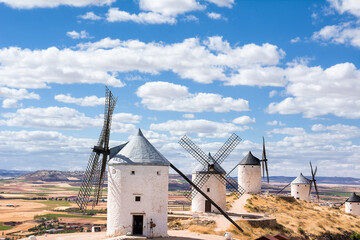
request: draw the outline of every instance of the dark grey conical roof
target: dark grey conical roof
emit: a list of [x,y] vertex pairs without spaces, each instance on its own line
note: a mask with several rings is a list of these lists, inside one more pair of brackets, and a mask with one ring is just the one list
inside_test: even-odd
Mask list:
[[249,153],[244,157],[240,163],[240,165],[260,165],[260,160],[256,157],[252,155],[251,151],[249,151]]
[[166,165],[166,166],[170,165],[169,161],[159,152],[156,149],[144,136],[139,128],[137,135],[132,137],[131,139],[126,145],[122,147],[122,145],[118,146],[121,150],[114,156],[109,160],[109,165],[123,164],[138,165]]
[[[209,165],[206,167],[200,163],[194,168],[192,173],[206,173],[210,174],[217,173],[226,174],[226,172],[213,158],[210,153],[209,153],[207,161],[208,161]],[[210,166],[214,168],[217,171],[211,171],[209,168]]]
[[347,202],[360,202],[360,197],[359,196],[354,193],[356,192],[352,193],[350,197],[345,201]]

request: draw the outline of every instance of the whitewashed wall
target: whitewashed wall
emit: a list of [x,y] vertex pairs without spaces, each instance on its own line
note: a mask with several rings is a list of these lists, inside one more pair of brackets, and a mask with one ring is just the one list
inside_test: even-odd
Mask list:
[[348,213],[353,214],[359,216],[360,216],[360,203],[356,202],[346,202],[345,205],[345,212]]
[[[201,189],[204,193],[208,195],[222,210],[226,211],[226,186],[219,181],[213,174],[210,174],[210,177]],[[197,193],[193,199],[192,202],[192,212],[205,212],[205,197],[204,197],[199,193]],[[211,212],[214,212],[219,213],[219,211],[212,204],[211,208]],[[192,180],[194,181],[196,174],[192,174]],[[210,188],[210,192],[206,192],[208,188]]]
[[260,193],[261,191],[261,169],[260,165],[239,165],[238,168],[238,183],[246,192],[247,193]]
[[311,196],[309,195],[310,185],[311,184],[291,184],[291,196],[292,196],[296,199],[304,200],[309,201],[311,200]]
[[[168,186],[169,166],[131,165],[109,165],[108,176],[108,188],[107,231],[107,236],[117,236],[126,234],[128,232],[132,232],[133,215],[144,215],[143,231],[143,235],[149,237],[163,237],[167,236],[167,219],[168,197]],[[151,234],[150,227],[150,218],[156,225]],[[135,196],[141,196],[141,202],[135,202]],[[135,171],[135,175],[131,175],[131,171]],[[156,174],[160,170],[160,175]]]

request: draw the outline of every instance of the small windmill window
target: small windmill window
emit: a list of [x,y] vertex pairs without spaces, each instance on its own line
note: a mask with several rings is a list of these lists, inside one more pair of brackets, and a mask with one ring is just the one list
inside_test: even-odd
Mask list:
[[210,192],[210,188],[207,188],[207,192]]
[[133,175],[135,175],[135,171],[132,170],[130,174]]
[[161,173],[160,171],[159,171],[157,171],[157,175],[159,175],[160,177]]
[[112,169],[112,174],[116,174],[116,170],[114,169]]
[[140,202],[141,201],[141,197],[139,196],[135,196],[135,200],[136,202]]

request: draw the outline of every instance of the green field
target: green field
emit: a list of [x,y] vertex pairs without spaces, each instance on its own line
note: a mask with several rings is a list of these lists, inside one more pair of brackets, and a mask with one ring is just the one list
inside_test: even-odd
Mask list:
[[8,230],[12,228],[14,227],[12,226],[6,226],[2,224],[4,223],[0,222],[0,231],[3,231]]
[[34,219],[44,218],[48,219],[61,218],[67,217],[70,218],[88,218],[97,219],[106,220],[106,217],[94,217],[90,215],[82,215],[60,214],[45,214],[43,215],[38,215],[34,216]]

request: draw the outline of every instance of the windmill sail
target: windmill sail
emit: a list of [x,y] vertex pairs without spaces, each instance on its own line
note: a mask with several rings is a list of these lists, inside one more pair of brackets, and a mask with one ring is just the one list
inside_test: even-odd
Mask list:
[[261,161],[263,173],[263,177],[265,177],[265,171],[266,173],[267,181],[269,184],[269,179],[268,168],[267,161],[268,161],[266,156],[265,143],[264,136],[263,138],[263,146],[262,157]]
[[317,188],[315,176],[317,172],[317,167],[316,167],[314,172],[313,170],[312,163],[310,161],[310,163],[312,178],[310,187],[309,196],[311,193],[312,184],[314,184],[314,186],[316,193],[318,201],[319,201],[319,193]]
[[[242,187],[238,185],[237,181],[226,175],[226,173],[220,165],[228,156],[234,149],[242,139],[235,134],[232,134],[230,137],[223,145],[213,157],[212,157],[210,153],[207,155],[194,143],[186,135],[180,139],[179,144],[195,158],[202,165],[202,169],[198,169],[200,174],[198,174],[194,180],[194,182],[200,190],[210,177],[210,174],[212,174],[233,193],[239,198],[245,191]],[[196,196],[197,192],[196,188],[192,188],[192,189],[186,192],[185,195],[188,199],[192,200]]]
[[103,126],[97,145],[94,146],[89,159],[87,167],[83,176],[82,183],[79,191],[77,200],[77,204],[81,210],[86,211],[88,203],[93,201],[93,207],[96,205],[101,197],[105,174],[107,159],[110,153],[109,146],[110,131],[111,125],[112,115],[116,104],[117,98],[114,98],[110,90],[106,86],[106,95],[104,117],[104,122]]

